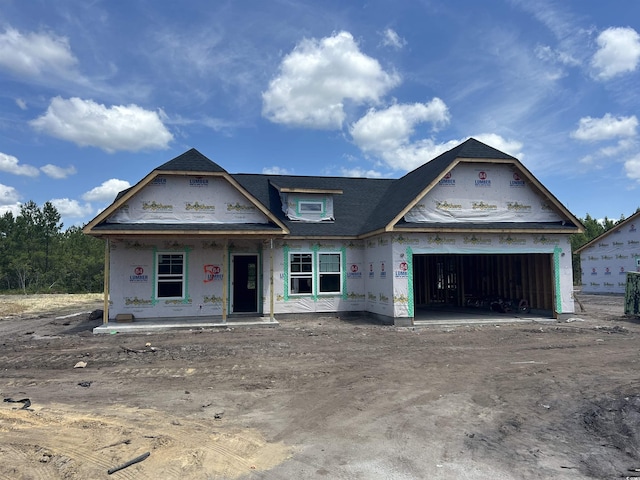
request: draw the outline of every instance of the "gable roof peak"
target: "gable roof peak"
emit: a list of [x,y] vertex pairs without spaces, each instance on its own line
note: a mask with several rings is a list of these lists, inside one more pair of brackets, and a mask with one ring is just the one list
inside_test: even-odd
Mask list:
[[471,137],[453,149],[452,150],[457,150],[456,153],[455,158],[476,158],[480,159],[484,158],[489,159],[514,159],[516,158],[508,154],[486,144],[472,137]]
[[157,171],[184,171],[201,172],[226,173],[227,171],[194,148],[193,148],[172,159],[155,169]]

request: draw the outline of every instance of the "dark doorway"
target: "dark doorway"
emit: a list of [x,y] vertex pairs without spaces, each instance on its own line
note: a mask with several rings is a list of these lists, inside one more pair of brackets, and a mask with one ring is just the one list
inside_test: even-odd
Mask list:
[[473,307],[480,310],[489,309],[494,300],[506,301],[519,306],[523,300],[532,310],[551,312],[554,307],[554,283],[553,258],[551,254],[525,253],[523,254],[417,254],[413,256],[414,301],[416,307],[441,307],[450,308]]
[[232,312],[237,313],[256,313],[258,305],[258,259],[257,255],[233,255],[233,299]]

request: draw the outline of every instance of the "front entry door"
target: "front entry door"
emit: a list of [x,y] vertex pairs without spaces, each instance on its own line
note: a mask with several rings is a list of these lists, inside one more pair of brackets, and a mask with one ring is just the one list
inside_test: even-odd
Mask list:
[[258,300],[258,259],[257,255],[233,255],[233,299],[232,312],[248,312],[253,313],[257,312]]

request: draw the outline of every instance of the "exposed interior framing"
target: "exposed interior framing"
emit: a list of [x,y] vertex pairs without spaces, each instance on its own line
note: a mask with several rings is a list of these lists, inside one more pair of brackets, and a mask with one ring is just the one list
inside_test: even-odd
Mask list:
[[554,308],[554,285],[553,254],[545,253],[526,253],[522,254],[414,254],[413,259],[414,298],[416,307],[488,307],[491,301],[499,299],[515,302],[525,299],[532,310],[553,312]]

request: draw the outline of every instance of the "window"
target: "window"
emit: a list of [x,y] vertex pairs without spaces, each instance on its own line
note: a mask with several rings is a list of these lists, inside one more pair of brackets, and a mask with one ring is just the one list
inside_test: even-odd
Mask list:
[[297,253],[290,255],[290,292],[293,294],[312,294],[313,274],[313,269],[312,254],[308,253],[301,254]]
[[281,192],[280,196],[283,211],[290,220],[306,222],[314,222],[331,221],[335,220],[334,213],[334,205],[333,194],[329,193],[317,193]]
[[342,276],[341,257],[341,253],[319,253],[317,256],[317,266],[314,262],[314,256],[310,253],[291,253],[289,257],[289,268],[290,294],[303,294],[310,295],[316,293],[314,289],[314,283],[317,282],[317,293],[322,294],[334,293],[338,294],[341,293]]
[[317,201],[299,200],[298,203],[298,213],[324,214],[325,210],[324,201]]
[[340,253],[333,253],[331,254],[319,254],[319,293],[339,293],[341,284]]
[[160,253],[157,257],[157,298],[183,298],[184,286],[184,254],[180,253]]

